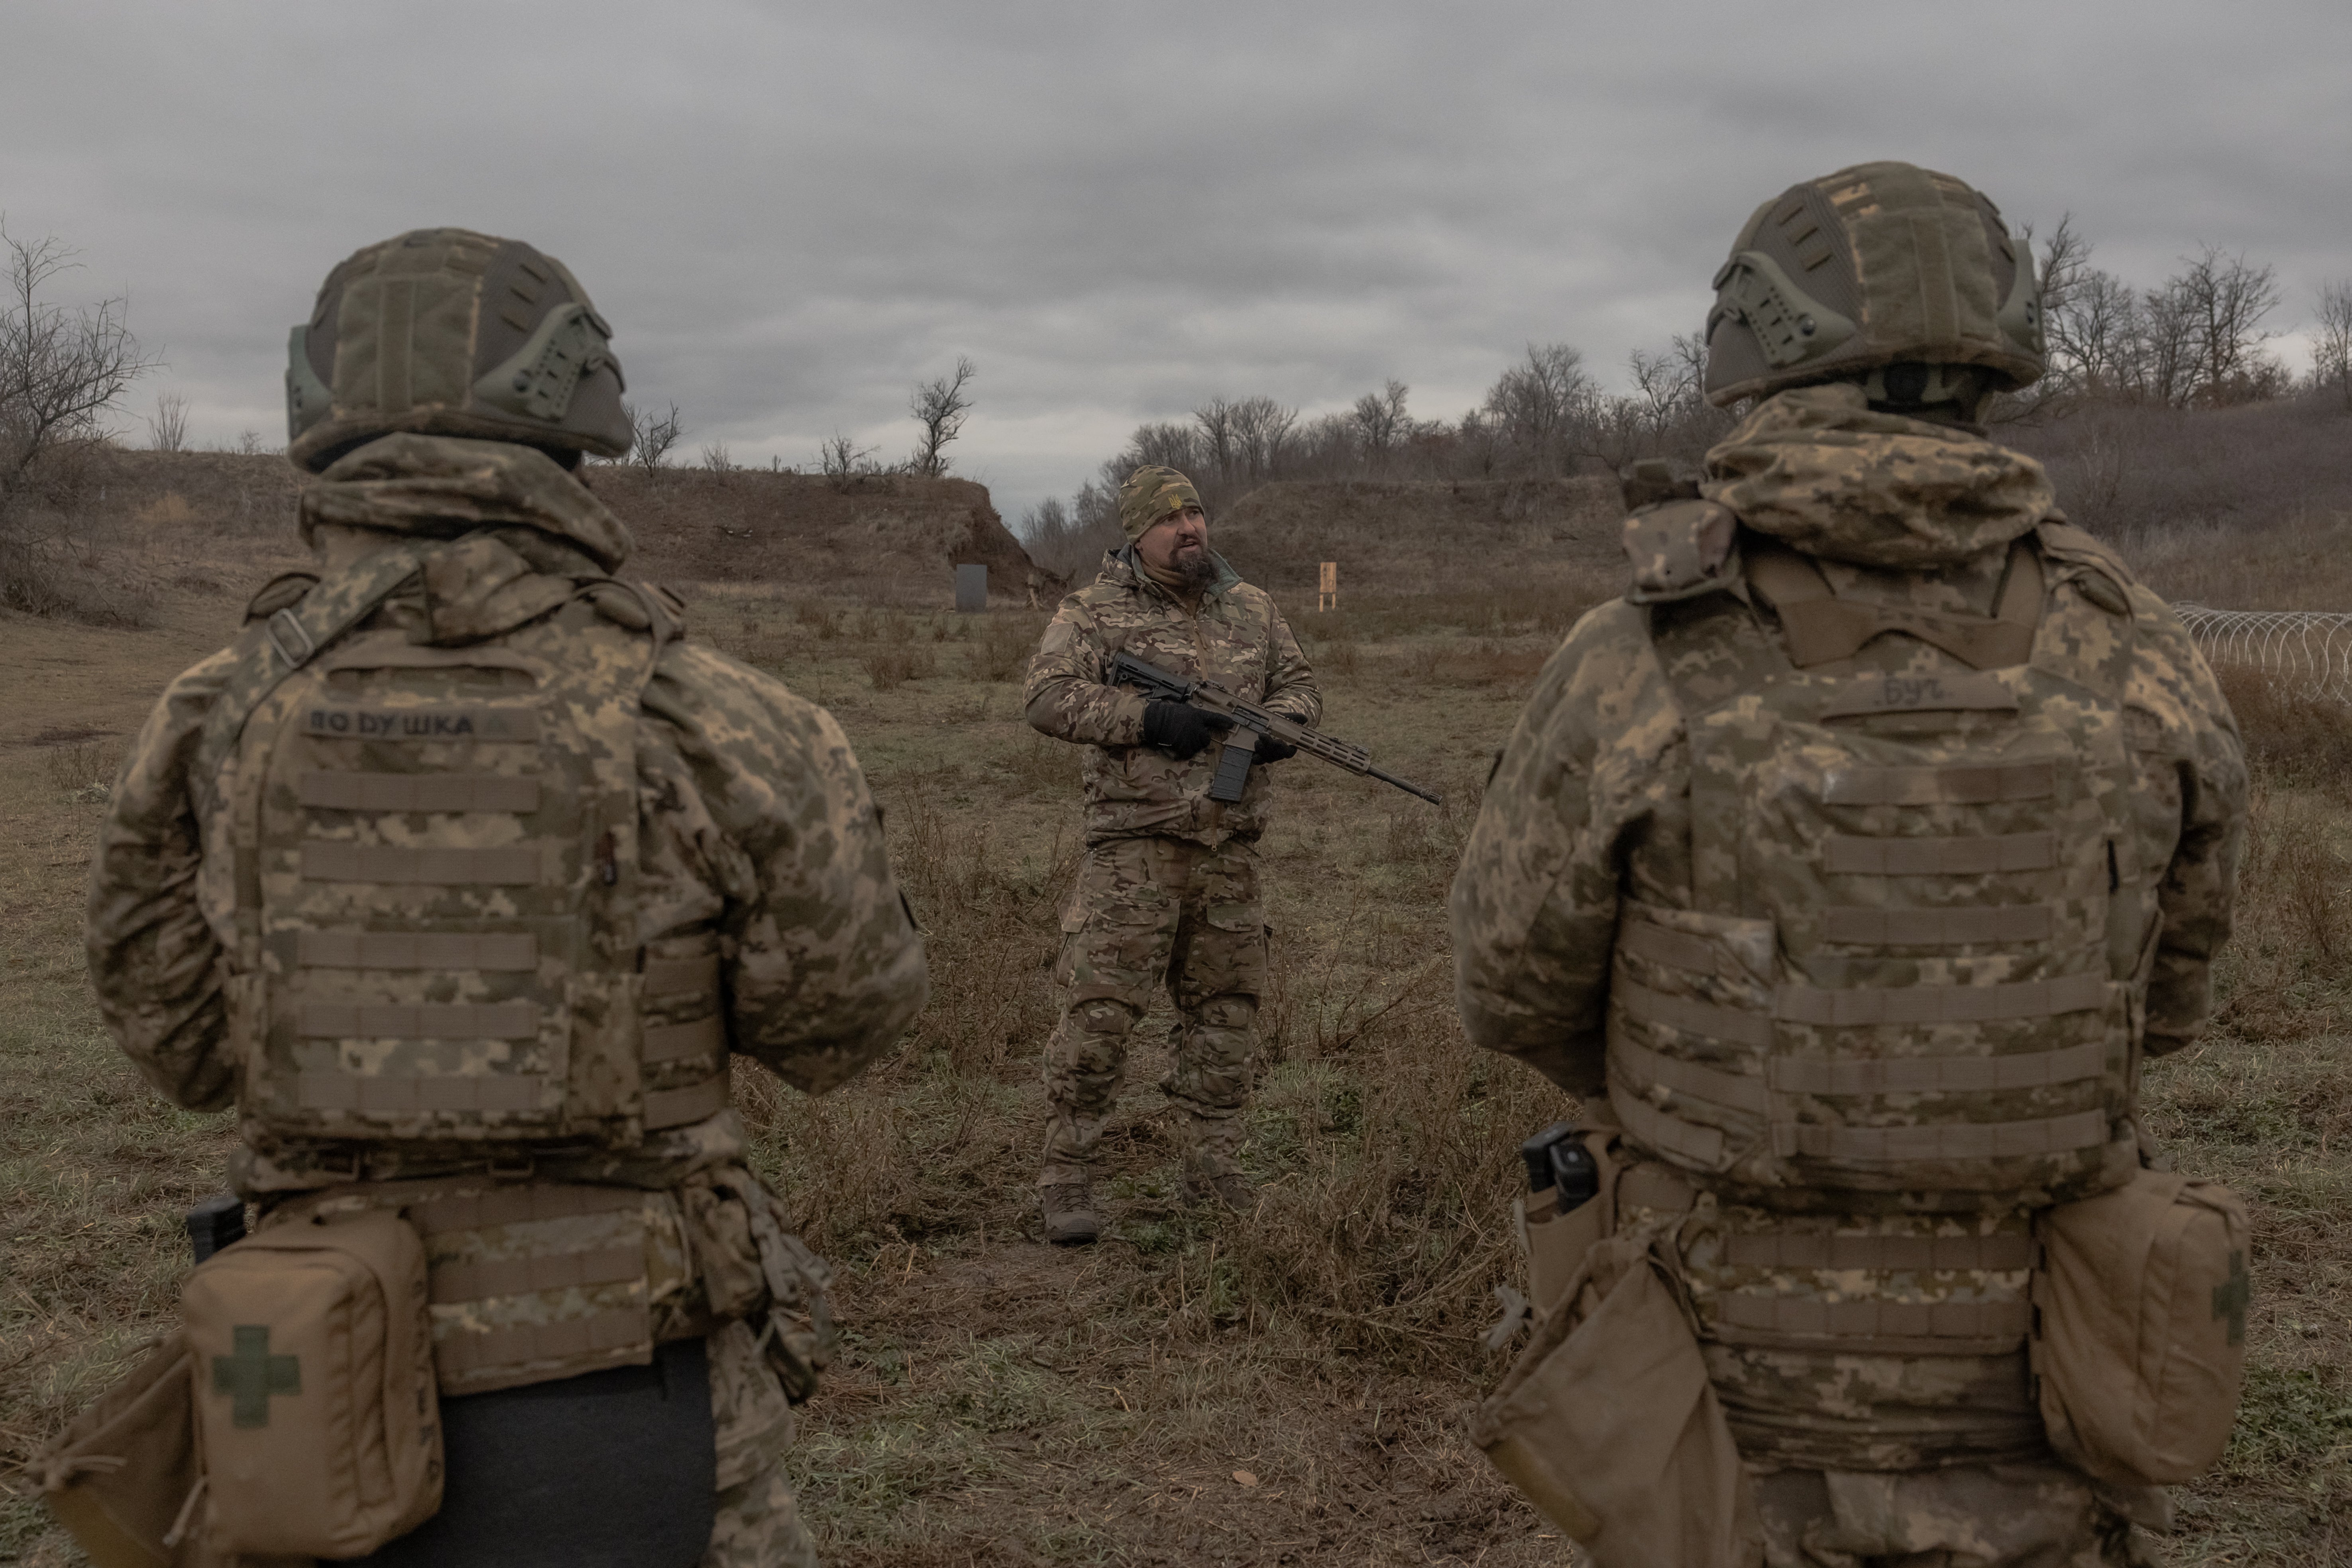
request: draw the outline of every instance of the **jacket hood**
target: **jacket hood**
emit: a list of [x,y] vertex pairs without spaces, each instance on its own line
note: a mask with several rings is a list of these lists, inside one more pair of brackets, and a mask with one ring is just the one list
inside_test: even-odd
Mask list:
[[2003,546],[2056,512],[2054,490],[2042,465],[1971,431],[1871,410],[1859,385],[1839,383],[1788,390],[1764,400],[1727,438],[1707,452],[1702,494],[1734,511],[1744,524],[1808,554],[1873,567],[1916,570],[1961,562]]
[[299,506],[300,533],[309,543],[318,524],[334,524],[422,537],[455,538],[484,529],[525,529],[574,547],[608,573],[618,569],[633,550],[634,542],[625,525],[579,480],[540,449],[510,442],[395,433],[358,447],[323,470],[320,481],[302,490]]

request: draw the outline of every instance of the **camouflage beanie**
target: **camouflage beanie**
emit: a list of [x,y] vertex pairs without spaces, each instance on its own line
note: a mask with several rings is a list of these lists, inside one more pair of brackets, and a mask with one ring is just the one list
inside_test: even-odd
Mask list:
[[1189,479],[1178,470],[1164,466],[1148,465],[1137,468],[1120,486],[1118,513],[1123,533],[1131,544],[1154,524],[1188,508],[1202,507],[1197,491]]

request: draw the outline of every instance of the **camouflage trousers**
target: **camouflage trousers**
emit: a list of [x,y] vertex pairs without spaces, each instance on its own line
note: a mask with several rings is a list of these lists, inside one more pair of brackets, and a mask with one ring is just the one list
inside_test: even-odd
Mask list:
[[1066,989],[1066,1011],[1045,1048],[1043,1075],[1050,1108],[1040,1181],[1049,1184],[1088,1172],[1103,1125],[1122,1087],[1129,1036],[1163,983],[1180,1016],[1171,1034],[1175,1067],[1160,1086],[1179,1112],[1177,1132],[1188,1172],[1204,1176],[1232,1173],[1254,1055],[1255,1014],[1266,977],[1267,948],[1255,846],[1235,840],[1213,848],[1167,837],[1114,839],[1090,847],[1063,921],[1064,939],[1057,977]]
[[2146,1537],[2101,1502],[2089,1481],[2074,1471],[2051,1465],[1960,1466],[1924,1472],[1872,1474],[1787,1469],[1757,1473],[1757,1498],[1766,1537],[1765,1568],[2157,1568]]
[[748,1323],[739,1321],[723,1325],[709,1340],[709,1366],[718,1462],[718,1499],[711,1536],[699,1568],[819,1568],[815,1546],[801,1519],[781,1458],[793,1436],[793,1414]]

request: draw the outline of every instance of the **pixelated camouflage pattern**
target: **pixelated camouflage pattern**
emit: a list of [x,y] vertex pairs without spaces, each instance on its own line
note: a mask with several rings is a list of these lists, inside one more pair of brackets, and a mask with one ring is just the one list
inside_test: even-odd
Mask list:
[[[1573,1093],[1592,1097],[1608,1089],[1606,1032],[1616,940],[1630,904],[1688,925],[1703,885],[1721,877],[1695,864],[1691,758],[1678,695],[1717,677],[1722,698],[1741,689],[1740,650],[1690,638],[1679,649],[1697,664],[1667,670],[1655,633],[1723,613],[1748,618],[1745,599],[1727,594],[1653,608],[1615,601],[1585,616],[1546,668],[1496,766],[1452,891],[1451,914],[1460,1012],[1473,1039],[1523,1059]],[[2131,987],[2130,1016],[2145,1020],[2145,1049],[2154,1055],[2193,1039],[2209,1008],[2209,965],[2227,933],[2247,787],[2241,744],[2225,702],[2177,618],[2112,552],[2074,530],[2046,524],[2036,535],[2053,600],[2071,594],[2129,618],[2128,657],[2120,674],[2134,857],[2153,896],[2152,959]],[[1981,613],[1993,599],[2010,541],[2031,525],[2000,482],[1984,506],[1971,505],[1965,474],[1999,474],[1969,443],[1946,440],[1960,462],[1947,477],[1923,470],[1918,447],[1877,464],[1870,443],[1841,439],[1803,458],[1810,480],[1778,491],[1763,512],[1770,531],[1849,558],[1818,563],[1839,593],[1899,605]],[[1782,1428],[1804,1430],[1821,1468],[1864,1469],[1887,1458],[1880,1436],[1948,1404],[1956,1388],[1987,1391],[2022,1373],[2007,1355],[1937,1373],[1943,1385],[1900,1395],[1916,1357],[1879,1355],[1856,1365],[1763,1365],[1709,1346],[1726,1405],[1772,1412]],[[1972,674],[1945,656],[1898,636],[1867,644],[1848,672],[1903,678]],[[1895,1222],[1885,1207],[1825,1191],[1809,1202],[1790,1193],[1793,1212],[1854,1228]],[[1899,473],[1913,495],[1939,497],[1939,515],[1906,521],[1888,508],[1888,479]],[[1987,1393],[1960,1395],[1981,1413],[1982,1439],[2001,1452],[2013,1420]],[[1891,544],[1909,572],[1850,564]],[[1879,1388],[1878,1405],[1857,1421],[1856,1387]],[[1979,1439],[1945,1432],[1935,1438],[1949,1453]],[[1952,1289],[1990,1289],[1995,1281],[1953,1279]],[[2059,650],[2096,662],[2102,648]]]
[[[831,718],[763,675],[690,641],[664,646],[634,721],[634,803],[609,828],[630,837],[635,936],[650,959],[721,952],[729,1044],[811,1093],[843,1082],[893,1041],[926,998],[920,944],[890,875],[879,823],[849,747]],[[91,973],[109,1027],[152,1083],[179,1104],[217,1110],[236,1095],[242,1056],[224,1005],[224,971],[250,978],[266,961],[236,958],[259,937],[239,930],[239,835],[226,803],[238,797],[236,758],[218,782],[195,773],[206,715],[257,647],[252,628],[237,647],[200,663],[167,688],[123,765],[93,866],[88,937]],[[664,1187],[741,1152],[740,1121],[725,1110],[699,1124],[653,1132],[633,1149],[570,1151],[486,1142],[286,1140],[248,1114],[237,1178],[249,1192],[313,1187],[362,1176],[382,1180],[533,1158],[543,1178]],[[574,541],[562,519],[523,505],[501,520],[486,501],[475,521],[501,524],[435,547],[484,572],[430,567],[363,628],[424,645],[451,625],[476,630],[528,611],[532,574],[595,582],[607,534]],[[327,571],[391,544],[442,531],[377,489],[383,528],[320,527],[314,541]],[[570,627],[598,646],[646,616],[631,596],[593,587],[552,619],[526,626],[554,655]],[[429,464],[430,486],[460,458]]]
[[1207,797],[1220,752],[1213,745],[1186,761],[1141,743],[1146,698],[1133,688],[1106,685],[1115,656],[1123,651],[1180,677],[1216,679],[1234,693],[1311,727],[1321,715],[1321,699],[1304,653],[1269,595],[1242,580],[1220,556],[1217,577],[1192,610],[1146,574],[1130,547],[1108,553],[1097,581],[1064,598],[1028,667],[1024,698],[1028,722],[1045,735],[1085,744],[1086,833],[1089,843],[1145,835],[1181,838],[1209,846],[1260,835],[1267,820],[1269,785],[1263,768],[1252,769],[1242,801],[1227,805]]
[[1736,513],[1742,523],[1813,556],[1873,567],[1937,572],[1983,554],[2033,528],[2055,510],[2055,491],[2040,463],[1964,429],[1870,410],[1863,388],[1847,382],[1790,390],[1764,401],[1706,455],[1703,496]]
[[1198,492],[1187,477],[1172,468],[1147,464],[1135,469],[1121,484],[1118,494],[1118,518],[1125,536],[1131,544],[1154,524],[1190,508],[1202,508]]
[[[524,527],[584,552],[604,571],[616,571],[635,549],[629,529],[581,480],[540,449],[507,441],[396,434],[368,443],[341,457],[299,496],[299,525],[304,542],[315,545],[321,525],[366,529],[428,539],[455,539],[480,531]],[[487,603],[490,595],[478,584],[467,590],[469,597]],[[439,628],[444,641],[455,628]]]
[[1178,1112],[1176,1133],[1187,1173],[1207,1178],[1234,1173],[1239,1115],[1250,1086],[1257,1003],[1266,983],[1267,948],[1255,851],[1246,842],[1232,841],[1213,848],[1168,837],[1113,839],[1089,848],[1066,911],[1057,979],[1065,988],[1066,1013],[1045,1047],[1044,1071],[1049,1110],[1042,1182],[1053,1185],[1088,1170],[1102,1127],[1120,1090],[1130,1034],[1164,983],[1180,1016],[1170,1035],[1174,1067],[1160,1086]]
[[2107,1504],[2092,1483],[2072,1471],[2047,1463],[1939,1468],[1914,1474],[1853,1474],[1793,1468],[1759,1473],[1755,1494],[1764,1537],[1764,1568],[1873,1568],[1879,1564],[1935,1564],[1941,1568],[2156,1568],[2160,1560],[2152,1542]]
[[816,1568],[818,1558],[781,1460],[794,1436],[794,1416],[749,1325],[732,1321],[709,1338],[709,1373],[716,1434],[718,1506],[702,1568]]

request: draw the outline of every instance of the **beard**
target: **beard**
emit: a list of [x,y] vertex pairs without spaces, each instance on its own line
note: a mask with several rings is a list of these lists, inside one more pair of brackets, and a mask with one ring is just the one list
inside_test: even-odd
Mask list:
[[1171,559],[1169,575],[1185,586],[1197,589],[1204,588],[1215,580],[1217,574],[1215,565],[1205,546],[1195,550],[1180,551]]

